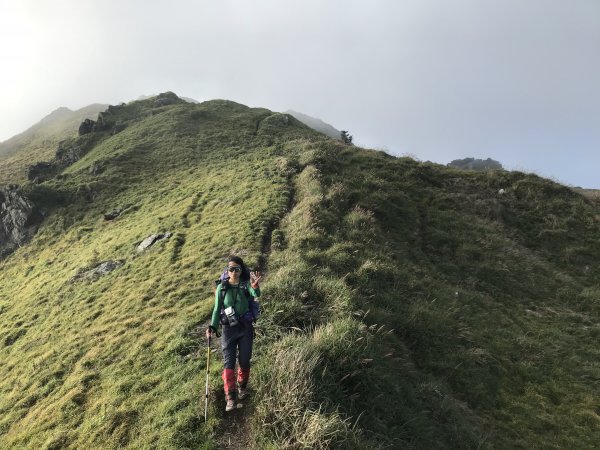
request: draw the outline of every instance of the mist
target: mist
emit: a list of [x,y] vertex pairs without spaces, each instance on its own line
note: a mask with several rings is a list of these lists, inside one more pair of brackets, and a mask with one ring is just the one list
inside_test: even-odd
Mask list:
[[357,145],[384,150],[395,155],[411,154],[420,159],[443,163],[463,157],[492,158],[501,162],[505,168],[532,171],[570,185],[600,189],[594,168],[600,165],[600,59],[600,3],[596,1],[503,0],[326,2],[238,1],[97,1],[4,1],[0,7],[5,26],[0,29],[0,99],[0,142],[21,132],[61,105],[75,110],[92,103],[118,103],[169,90],[200,101],[221,98],[278,111],[292,109],[319,118],[339,129],[349,130]]

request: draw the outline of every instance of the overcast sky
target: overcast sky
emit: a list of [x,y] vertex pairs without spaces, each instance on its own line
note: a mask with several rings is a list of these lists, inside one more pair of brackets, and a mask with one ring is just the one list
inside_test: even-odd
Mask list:
[[600,35],[600,0],[367,0],[361,1],[293,0],[0,0],[0,142],[24,130],[61,105],[75,110],[92,103],[118,103],[169,90],[202,101],[220,97],[277,111],[292,109],[317,117],[339,129],[349,130],[358,145],[445,164],[453,159],[469,157],[498,159],[507,169],[528,170],[573,186],[600,188]]

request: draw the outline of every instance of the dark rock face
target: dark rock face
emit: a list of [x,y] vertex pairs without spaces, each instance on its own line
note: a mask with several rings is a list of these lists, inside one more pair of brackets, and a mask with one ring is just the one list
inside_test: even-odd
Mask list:
[[65,167],[71,165],[77,161],[85,154],[85,150],[79,145],[69,142],[64,141],[59,144],[56,153],[56,162],[59,162],[61,166]]
[[39,182],[51,178],[54,174],[54,167],[52,163],[48,162],[40,162],[28,167],[28,180],[33,181]]
[[80,124],[78,132],[79,136],[91,133],[94,129],[95,122],[90,119],[86,119]]
[[0,258],[5,257],[12,252],[29,241],[35,233],[42,218],[41,214],[36,207],[15,188],[0,188]]
[[105,131],[110,130],[113,126],[114,124],[112,120],[110,119],[111,113],[107,111],[99,113],[96,123],[95,123],[93,131]]
[[115,123],[114,113],[119,107],[109,106],[107,110],[98,114],[97,120],[86,119],[80,124],[79,131],[79,136],[95,132],[110,131],[114,135],[126,128],[126,124],[119,124]]

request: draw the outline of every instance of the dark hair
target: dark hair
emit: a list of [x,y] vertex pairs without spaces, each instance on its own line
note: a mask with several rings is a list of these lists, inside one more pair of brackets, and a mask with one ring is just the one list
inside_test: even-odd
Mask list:
[[250,280],[250,272],[246,265],[245,264],[242,258],[236,255],[230,255],[228,259],[228,262],[233,262],[241,266],[242,268],[240,279],[242,281],[246,281]]

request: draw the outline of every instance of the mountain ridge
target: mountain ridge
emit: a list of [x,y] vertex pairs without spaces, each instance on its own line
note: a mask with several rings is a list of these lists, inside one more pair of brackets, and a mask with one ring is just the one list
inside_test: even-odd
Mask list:
[[[223,100],[192,104],[178,101],[174,93],[111,108],[93,131],[74,138],[63,147],[65,159],[47,179],[21,185],[22,194],[47,212],[34,238],[0,263],[0,393],[0,445],[4,447],[129,448],[218,448],[226,439],[222,433],[228,421],[251,430],[245,437],[249,448],[593,448],[600,439],[597,429],[599,402],[592,381],[598,377],[600,211],[598,204],[555,182],[519,172],[469,172],[346,145],[321,135],[288,115]],[[254,398],[237,417],[224,417],[219,355],[211,359],[209,421],[205,426],[199,401],[206,367],[204,328],[214,304],[212,285],[231,253],[241,254],[248,264],[267,269],[252,372]],[[157,234],[165,236],[143,252],[136,251],[140,241]],[[101,266],[114,268],[103,276],[78,276]]]
[[318,118],[313,117],[309,115],[292,110],[288,110],[284,112],[293,116],[297,119],[311,128],[328,136],[334,139],[341,140],[341,131],[336,129],[331,125]]
[[0,143],[0,160],[2,164],[0,171],[0,184],[23,183],[27,178],[26,167],[41,161],[49,160],[53,156],[59,143],[67,138],[76,136],[79,125],[86,119],[94,118],[109,105],[92,104],[74,111],[64,107],[58,108],[24,131]]

